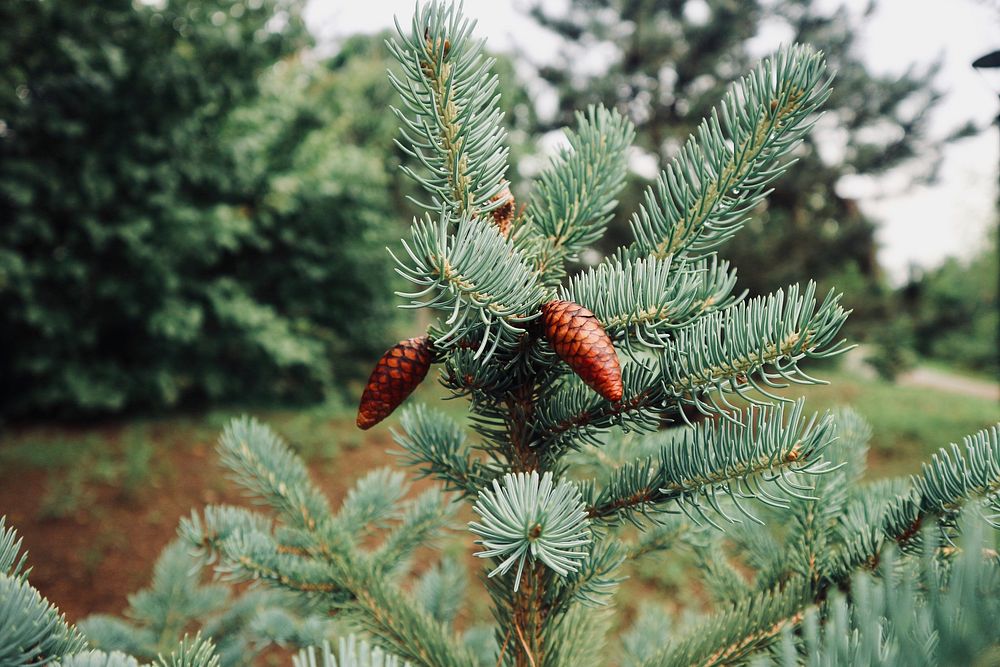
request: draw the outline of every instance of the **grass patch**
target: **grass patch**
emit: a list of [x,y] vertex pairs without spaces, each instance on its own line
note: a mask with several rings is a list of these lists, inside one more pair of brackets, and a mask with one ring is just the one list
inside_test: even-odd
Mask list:
[[794,393],[804,395],[808,409],[819,411],[849,405],[869,421],[873,429],[870,464],[874,473],[881,476],[916,472],[921,462],[927,460],[934,452],[952,442],[960,442],[961,438],[1000,421],[1000,408],[993,400],[963,396],[939,390],[901,386],[878,379],[862,379],[839,370],[829,370],[818,374],[822,378],[828,380],[830,385],[799,387]]

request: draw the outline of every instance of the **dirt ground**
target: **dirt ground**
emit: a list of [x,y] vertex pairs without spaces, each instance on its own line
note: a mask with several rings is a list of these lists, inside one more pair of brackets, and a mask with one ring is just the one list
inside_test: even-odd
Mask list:
[[[118,486],[110,484],[88,484],[86,502],[63,517],[40,516],[40,504],[50,485],[62,479],[48,470],[8,465],[0,473],[0,513],[17,529],[29,554],[30,581],[73,622],[93,613],[122,613],[127,606],[128,595],[148,585],[155,561],[163,548],[175,537],[179,519],[211,503],[247,504],[247,499],[226,477],[214,453],[214,439],[201,435],[199,440],[185,442],[185,434],[151,433],[155,474],[137,494],[124,494]],[[335,508],[357,477],[374,467],[390,463],[391,438],[385,428],[371,433],[362,446],[340,449],[335,457],[314,466],[314,480],[327,492]],[[100,436],[113,445],[118,439],[120,427],[110,426]]]

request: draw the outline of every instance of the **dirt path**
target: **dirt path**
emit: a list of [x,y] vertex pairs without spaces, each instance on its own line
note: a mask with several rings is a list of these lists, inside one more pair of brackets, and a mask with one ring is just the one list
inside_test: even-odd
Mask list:
[[[901,386],[934,388],[956,394],[994,400],[1000,404],[1000,383],[977,379],[925,366],[919,366],[898,376],[895,382]],[[873,379],[877,376],[874,370],[864,361],[871,351],[863,346],[859,346],[847,354],[844,360],[844,368],[862,377]]]
[[954,374],[928,367],[918,367],[899,376],[897,382],[904,386],[935,388],[957,394],[994,400],[1000,403],[1000,384]]

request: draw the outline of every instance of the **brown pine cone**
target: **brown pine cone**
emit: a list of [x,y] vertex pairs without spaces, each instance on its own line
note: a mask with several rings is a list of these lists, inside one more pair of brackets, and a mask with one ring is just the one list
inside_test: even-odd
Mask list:
[[583,379],[585,383],[606,399],[613,402],[621,401],[623,393],[621,370],[616,351],[611,340],[594,314],[584,307],[572,302],[557,300],[542,305],[542,321],[546,338],[558,356],[564,361]]
[[361,398],[356,423],[359,428],[365,430],[375,425],[391,414],[422,381],[426,376],[432,362],[432,343],[427,335],[402,341],[393,346],[380,358],[371,374],[366,387]]

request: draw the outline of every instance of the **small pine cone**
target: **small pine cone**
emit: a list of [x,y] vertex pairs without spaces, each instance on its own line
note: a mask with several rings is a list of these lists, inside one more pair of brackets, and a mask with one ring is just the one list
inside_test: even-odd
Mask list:
[[432,343],[427,335],[402,341],[393,346],[380,358],[371,374],[366,387],[361,398],[356,423],[358,427],[365,430],[375,425],[391,414],[422,381],[427,374],[433,359]]
[[493,221],[504,236],[508,235],[514,217],[515,209],[515,200],[509,188],[509,184],[505,183],[503,189],[489,200],[492,202],[497,201],[505,202],[490,212]]
[[623,390],[621,368],[613,343],[594,314],[584,307],[572,302],[556,300],[543,304],[542,309],[545,336],[558,356],[564,361],[583,379],[585,383],[607,400],[614,402],[622,400]]

